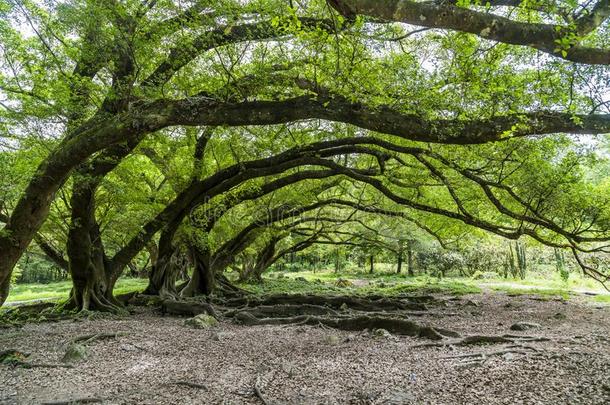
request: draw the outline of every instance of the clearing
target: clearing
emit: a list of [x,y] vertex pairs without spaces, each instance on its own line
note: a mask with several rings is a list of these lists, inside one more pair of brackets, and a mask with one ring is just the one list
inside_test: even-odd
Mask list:
[[[133,404],[209,403],[214,404],[418,404],[422,403],[539,404],[576,403],[601,404],[610,402],[610,325],[609,308],[578,297],[566,300],[549,296],[527,295],[510,296],[504,292],[487,291],[480,294],[426,296],[426,311],[392,311],[393,316],[411,319],[418,323],[457,331],[462,337],[472,335],[505,336],[506,341],[489,344],[459,344],[465,340],[447,337],[440,341],[388,333],[378,330],[341,331],[321,325],[238,325],[228,318],[208,329],[193,329],[186,326],[184,317],[160,316],[157,310],[146,306],[131,307],[133,315],[128,317],[106,316],[88,321],[74,320],[25,324],[21,327],[5,329],[0,333],[0,346],[30,354],[26,363],[42,366],[32,368],[0,364],[0,404],[76,403]],[[87,353],[84,360],[67,364],[61,361],[70,343],[79,335],[118,332],[108,339],[101,335],[83,344]],[[512,325],[520,322],[532,323],[533,328],[525,331],[510,330]],[[358,312],[344,308],[344,313]]]

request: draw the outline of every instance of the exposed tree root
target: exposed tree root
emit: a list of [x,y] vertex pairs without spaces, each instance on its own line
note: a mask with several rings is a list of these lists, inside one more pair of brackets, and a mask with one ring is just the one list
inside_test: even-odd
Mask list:
[[445,342],[430,343],[418,344],[413,347],[428,347],[451,346],[487,345],[492,344],[512,343],[523,342],[548,341],[550,338],[530,336],[506,335],[471,335],[460,339],[444,341]]
[[177,380],[179,381],[174,381],[164,384],[167,385],[177,385],[184,386],[192,388],[207,390],[210,389],[204,384],[199,383],[183,380]]
[[447,360],[454,359],[484,359],[489,357],[498,356],[503,356],[507,354],[539,355],[540,351],[537,349],[529,346],[517,345],[512,345],[503,350],[499,350],[490,352],[485,352],[467,353],[450,356],[441,357],[441,359]]
[[263,395],[262,392],[262,390],[260,386],[260,380],[258,376],[254,385],[254,392],[256,397],[260,399],[260,400],[264,405],[268,405],[269,403]]
[[236,314],[245,310],[257,318],[272,317],[286,317],[302,315],[333,315],[338,317],[339,313],[331,308],[322,306],[306,304],[301,305],[283,304],[276,305],[264,305],[252,308],[245,307],[225,312],[223,315],[228,317],[232,317]]
[[94,397],[86,397],[82,398],[78,398],[62,400],[50,401],[44,402],[40,405],[69,405],[82,404],[97,403],[101,403],[104,401],[100,398]]
[[111,332],[109,333],[98,333],[81,335],[74,338],[70,343],[77,343],[82,342],[83,344],[87,344],[97,340],[110,339],[128,335],[128,332]]
[[322,325],[341,330],[354,331],[369,329],[384,329],[391,333],[410,336],[414,336],[436,340],[443,339],[444,335],[453,337],[458,336],[455,332],[438,329],[428,326],[424,326],[408,320],[389,317],[375,317],[367,316],[345,317],[327,317],[303,315],[285,318],[258,318],[248,311],[237,312],[234,317],[235,321],[245,325],[278,325],[295,324]]
[[0,364],[5,364],[10,365],[15,367],[32,368],[72,368],[71,365],[52,363],[31,363],[24,360],[31,354],[12,349],[8,349],[6,350],[0,351]]
[[371,299],[352,296],[335,296],[292,294],[279,294],[259,298],[255,297],[245,297],[226,300],[221,303],[226,306],[249,306],[254,307],[264,305],[275,305],[279,304],[300,305],[306,304],[310,305],[327,306],[338,310],[342,307],[356,310],[367,311],[398,310],[414,310],[423,311],[427,309],[424,304],[403,299],[382,298],[373,300]]
[[236,286],[228,280],[223,274],[217,276],[216,280],[217,284],[217,288],[221,290],[225,295],[230,296],[236,297],[252,295],[250,292],[240,288]]
[[161,310],[163,314],[183,315],[192,316],[204,313],[206,313],[219,320],[220,315],[212,305],[202,301],[180,300],[181,301],[171,300],[164,300],[161,304]]
[[23,363],[18,365],[24,368],[73,368],[73,366],[69,364],[55,363],[34,363],[23,362]]

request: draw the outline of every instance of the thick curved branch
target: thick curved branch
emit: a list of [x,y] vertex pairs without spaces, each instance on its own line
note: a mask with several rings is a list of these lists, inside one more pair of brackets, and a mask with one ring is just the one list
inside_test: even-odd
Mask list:
[[[180,43],[171,50],[166,60],[160,63],[156,70],[142,82],[142,87],[158,87],[165,83],[184,66],[206,51],[226,45],[255,40],[262,40],[282,37],[286,35],[286,27],[294,21],[289,19],[284,21],[274,21],[270,20],[248,24],[223,26],[203,33],[195,38],[189,43]],[[308,30],[322,29],[331,32],[334,28],[333,20],[327,20],[304,17],[299,19],[301,29]]]
[[514,45],[528,46],[567,60],[579,63],[609,65],[610,61],[610,50],[578,45],[579,38],[571,40],[567,48],[559,46],[563,38],[573,34],[584,36],[597,28],[608,16],[610,12],[608,0],[599,0],[593,10],[576,22],[576,33],[566,26],[538,23],[519,22],[496,14],[460,7],[446,3],[419,2],[408,0],[379,1],[375,0],[333,0],[328,2],[341,14],[348,16],[361,15],[372,17],[386,21],[393,21],[431,28],[449,29],[474,34],[483,38]]
[[610,132],[610,114],[582,115],[547,111],[529,112],[478,119],[426,119],[418,115],[405,113],[387,108],[375,108],[356,103],[352,103],[340,96],[301,96],[281,101],[250,101],[235,103],[227,103],[203,97],[192,97],[182,100],[168,101],[160,101],[149,106],[148,114],[152,117],[163,117],[163,125],[228,125],[233,126],[256,125],[270,125],[316,118],[352,124],[362,128],[403,138],[416,141],[452,144],[478,144],[526,136],[559,133],[582,134],[602,134]]

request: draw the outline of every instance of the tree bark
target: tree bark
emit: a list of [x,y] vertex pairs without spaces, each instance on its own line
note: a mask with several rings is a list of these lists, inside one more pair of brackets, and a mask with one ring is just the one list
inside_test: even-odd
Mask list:
[[610,65],[610,49],[590,47],[579,43],[581,39],[571,42],[569,47],[563,48],[557,45],[562,38],[570,33],[583,37],[596,29],[610,14],[610,6],[606,0],[600,0],[594,8],[583,16],[575,19],[573,30],[566,26],[542,23],[520,22],[494,13],[480,11],[454,5],[451,1],[446,2],[401,0],[389,1],[367,0],[328,0],[328,3],[340,13],[351,19],[356,15],[370,16],[385,21],[395,21],[423,27],[454,30],[473,34],[485,39],[516,45],[529,46],[557,57],[579,63]]
[[[92,120],[82,125],[71,135],[66,137],[40,165],[20,198],[7,223],[0,233],[0,306],[4,303],[8,295],[10,278],[13,268],[40,228],[47,216],[55,194],[70,174],[73,169],[94,153],[108,146],[125,139],[138,135],[133,129],[129,122],[125,122],[125,117],[103,120]],[[142,126],[142,133],[146,132],[146,126]]]
[[277,244],[281,238],[279,237],[273,237],[264,247],[260,252],[256,259],[254,266],[251,267],[244,276],[239,279],[242,281],[251,281],[262,282],[262,275],[264,271],[268,269],[271,264],[278,258],[275,257]]
[[369,273],[372,274],[374,273],[374,255],[371,254],[369,257],[370,264]]
[[398,253],[397,258],[397,274],[401,274],[402,268],[403,257],[403,253],[401,249]]
[[191,245],[190,249],[192,254],[194,265],[193,274],[189,282],[180,294],[183,297],[189,297],[201,295],[209,295],[214,292],[216,286],[215,267],[208,249],[203,250]]
[[408,271],[408,275],[412,277],[415,275],[414,268],[414,264],[413,245],[412,247],[413,243],[410,239],[407,245],[407,251]]
[[68,233],[67,249],[70,273],[72,277],[73,287],[70,297],[71,305],[81,310],[100,310],[113,311],[117,309],[112,292],[114,284],[108,261],[105,255],[98,224],[95,218],[95,199],[94,194],[100,180],[95,178],[77,176],[74,182],[71,200],[72,213],[71,218],[71,226]]
[[177,296],[176,282],[179,270],[174,261],[174,255],[176,250],[172,243],[175,234],[180,224],[180,221],[174,221],[165,228],[161,234],[159,242],[159,246],[149,277],[149,283],[144,293],[150,295],[158,295],[164,298]]

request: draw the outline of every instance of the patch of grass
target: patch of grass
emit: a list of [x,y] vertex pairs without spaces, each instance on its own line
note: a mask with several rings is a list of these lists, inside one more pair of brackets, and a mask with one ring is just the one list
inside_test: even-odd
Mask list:
[[422,281],[418,280],[398,282],[390,286],[384,287],[379,286],[372,289],[371,293],[377,292],[386,295],[395,295],[407,293],[410,294],[442,294],[463,295],[480,293],[482,289],[471,283],[457,281],[449,279],[439,280],[433,279]]
[[393,296],[401,294],[425,294],[440,293],[460,295],[482,292],[480,288],[473,282],[467,279],[456,280],[452,279],[439,280],[435,278],[425,276],[415,277],[409,277],[393,274],[377,274],[377,278],[371,279],[361,278],[359,274],[352,273],[348,274],[299,272],[300,273],[289,273],[278,278],[277,274],[272,273],[269,277],[265,277],[263,284],[243,284],[239,286],[258,294],[296,293],[311,294],[339,294],[378,295]]
[[523,288],[498,285],[500,286],[493,286],[492,289],[497,291],[501,291],[505,292],[509,295],[536,295],[542,298],[546,298],[550,299],[554,297],[560,297],[564,299],[569,299],[570,295],[570,291],[566,289],[550,288],[538,288],[534,287],[528,288]]
[[114,295],[119,295],[128,293],[136,291],[142,291],[146,288],[148,283],[148,279],[136,278],[122,278],[118,280],[114,290]]
[[600,303],[609,304],[610,306],[610,294],[602,294],[592,297],[593,301]]
[[[72,287],[70,279],[65,281],[46,284],[16,284],[12,286],[8,297],[7,302],[36,300],[39,299],[58,299],[67,298]],[[125,278],[120,278],[117,283],[114,292],[117,295],[135,291],[142,290],[147,286],[147,279]]]
[[322,283],[296,280],[292,278],[285,277],[281,279],[273,279],[265,278],[263,284],[247,283],[239,284],[239,287],[257,294],[265,295],[268,294],[279,294],[283,293],[300,294],[335,294],[344,293],[352,289],[336,287],[329,283],[320,282]]

